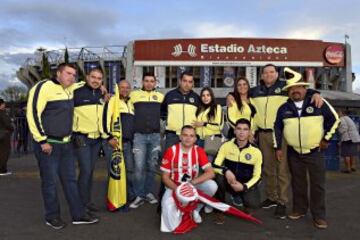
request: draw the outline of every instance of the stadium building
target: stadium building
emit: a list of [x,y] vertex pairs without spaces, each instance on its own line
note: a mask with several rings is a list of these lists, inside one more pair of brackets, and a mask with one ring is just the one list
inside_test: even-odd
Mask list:
[[[154,72],[157,78],[160,91],[165,92],[177,85],[177,81],[182,71],[190,71],[194,74],[195,86],[197,92],[201,87],[208,86],[214,87],[216,97],[223,99],[232,88],[236,78],[240,76],[247,76],[252,86],[258,85],[262,67],[268,63],[272,63],[279,67],[281,77],[283,67],[291,67],[303,73],[305,80],[310,83],[312,87],[317,89],[336,106],[355,108],[360,108],[360,96],[352,93],[352,82],[354,78],[351,67],[351,49],[349,43],[326,42],[319,40],[278,39],[254,38],[215,38],[210,39],[176,39],[142,40],[131,41],[127,45],[119,46],[72,48],[68,48],[68,58],[70,62],[76,63],[79,69],[79,80],[92,66],[100,66],[106,74],[105,84],[111,89],[114,83],[123,78],[129,79],[135,89],[141,85],[142,76],[144,72]],[[29,87],[39,81],[42,71],[41,54],[37,53],[33,58],[27,59],[24,65],[18,70],[17,75],[20,80]],[[45,52],[53,69],[65,59],[65,49]]]

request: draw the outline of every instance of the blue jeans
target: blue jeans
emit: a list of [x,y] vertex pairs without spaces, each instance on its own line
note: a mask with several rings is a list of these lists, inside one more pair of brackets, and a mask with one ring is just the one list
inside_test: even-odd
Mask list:
[[146,194],[150,193],[154,193],[155,178],[155,174],[158,168],[159,164],[159,155],[161,151],[160,144],[160,134],[158,133],[145,134],[135,133],[134,138],[134,144],[133,149],[135,166],[134,179],[134,191],[136,195],[140,197],[145,198]]
[[91,195],[92,183],[93,173],[95,166],[96,162],[98,159],[101,146],[101,138],[93,139],[89,138],[84,135],[77,135],[76,138],[81,138],[84,143],[80,146],[74,146],[75,154],[78,161],[79,167],[78,185],[80,197],[84,206],[88,205],[91,201]]
[[133,146],[132,141],[124,141],[123,144],[123,152],[125,163],[126,172],[127,186],[127,199],[130,200],[134,199],[136,196],[134,190],[134,170],[135,166],[134,165]]
[[[134,190],[134,160],[132,146],[132,141],[127,141],[123,142],[123,153],[125,164],[126,173],[127,189],[127,197],[128,201],[134,199],[136,196]],[[103,140],[103,149],[105,154],[105,158],[107,163],[107,167],[108,171],[110,169],[110,165],[113,148],[107,143],[107,140]]]
[[41,187],[45,210],[45,220],[51,220],[60,217],[60,206],[56,188],[57,176],[59,176],[64,193],[69,206],[71,215],[73,219],[79,219],[85,214],[85,210],[81,201],[76,180],[75,164],[75,160],[72,143],[62,144],[51,144],[53,148],[52,153],[49,155],[42,152],[40,144],[34,142],[34,154],[37,159],[40,172],[41,182]]

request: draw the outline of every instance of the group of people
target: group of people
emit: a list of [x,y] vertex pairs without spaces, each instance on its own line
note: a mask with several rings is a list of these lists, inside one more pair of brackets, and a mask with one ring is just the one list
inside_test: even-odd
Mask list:
[[[289,218],[295,220],[304,217],[310,207],[314,225],[319,228],[327,228],[325,205],[325,164],[323,152],[339,123],[338,116],[330,104],[323,99],[317,91],[308,88],[300,73],[285,67],[286,81],[280,80],[276,65],[268,64],[262,68],[261,80],[258,86],[251,88],[247,79],[242,77],[235,82],[233,91],[227,96],[227,111],[223,113],[222,107],[216,103],[213,90],[208,87],[203,88],[199,95],[193,90],[194,80],[192,73],[184,71],[180,77],[178,87],[164,95],[156,90],[156,77],[151,73],[144,73],[141,89],[131,91],[131,84],[126,80],[121,80],[118,84],[120,103],[122,147],[126,169],[128,207],[135,209],[145,203],[156,204],[160,200],[162,231],[174,231],[181,221],[181,214],[174,218],[174,210],[181,208],[174,192],[179,185],[185,181],[207,194],[222,201],[226,201],[226,192],[230,195],[233,205],[242,206],[247,210],[261,207],[267,209],[275,207],[275,217],[282,219]],[[70,210],[73,224],[91,224],[99,221],[95,213],[99,208],[91,201],[92,177],[101,146],[105,149],[105,155],[120,144],[111,132],[108,102],[102,82],[104,74],[100,68],[91,69],[86,78],[86,82],[75,83],[76,67],[70,64],[59,64],[55,78],[39,82],[30,90],[27,108],[27,118],[34,141],[34,151],[39,165],[44,203],[46,224],[56,229],[62,229],[66,223],[61,219],[55,179],[59,176]],[[198,223],[202,221],[200,211],[204,205],[199,204],[192,212],[193,220]],[[293,201],[291,214],[287,215],[287,207],[290,182],[292,186]],[[158,200],[155,176],[160,168],[162,182]],[[266,200],[261,201],[259,185],[264,178]],[[225,220],[224,215],[217,211],[215,222],[222,225]],[[231,126],[228,134],[224,137],[223,130],[225,122]],[[307,171],[310,177],[310,201],[308,196]],[[75,162],[79,165],[79,175],[76,177]],[[205,206],[204,212],[212,212],[212,208]],[[161,129],[164,123],[166,128],[163,135]]]

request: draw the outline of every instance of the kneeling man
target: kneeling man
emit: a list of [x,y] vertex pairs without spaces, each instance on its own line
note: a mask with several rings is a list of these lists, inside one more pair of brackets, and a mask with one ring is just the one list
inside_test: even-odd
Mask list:
[[[262,155],[260,150],[256,147],[250,144],[249,140],[251,124],[247,119],[240,119],[236,122],[234,132],[236,137],[223,144],[220,148],[217,156],[214,162],[214,166],[216,173],[216,181],[219,187],[217,194],[217,199],[223,202],[225,201],[225,193],[228,192],[237,197],[242,199],[245,208],[257,208],[260,203],[260,192],[257,185],[260,180],[261,176]],[[223,213],[217,213],[215,224],[224,224],[224,217]]]
[[[200,190],[209,196],[213,196],[217,190],[217,184],[212,179],[215,175],[210,163],[209,162],[204,149],[195,145],[196,139],[196,134],[195,130],[192,126],[186,125],[182,128],[180,138],[181,142],[167,149],[162,160],[161,171],[162,169],[162,180],[166,188],[161,204],[162,208],[161,221],[161,232],[176,232],[178,233],[188,231],[190,230],[188,225],[184,230],[183,218],[184,214],[182,211],[181,203],[176,198],[174,192],[182,181],[186,180],[190,180],[189,184]],[[202,220],[199,212],[203,206],[202,204],[198,204],[195,210],[192,211],[192,218],[197,223],[201,223]],[[202,167],[203,173],[199,175],[200,169]]]

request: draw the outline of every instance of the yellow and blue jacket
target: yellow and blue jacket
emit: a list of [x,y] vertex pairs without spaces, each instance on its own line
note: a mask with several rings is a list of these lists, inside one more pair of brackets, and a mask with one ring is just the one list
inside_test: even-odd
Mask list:
[[216,173],[220,174],[224,174],[227,170],[231,170],[235,175],[237,180],[243,184],[244,184],[245,190],[249,189],[259,182],[261,179],[262,153],[258,148],[254,146],[249,143],[243,148],[239,148],[236,142],[236,137],[224,143],[220,148],[216,158],[213,164],[214,169]]
[[126,100],[122,99],[120,99],[120,112],[122,127],[122,135],[123,141],[129,141],[133,139],[134,129],[134,111],[133,106],[131,103],[130,99]]
[[247,103],[246,101],[242,101],[243,106],[242,110],[239,110],[239,109],[235,101],[234,101],[230,107],[227,107],[227,119],[231,127],[234,129],[237,121],[242,118],[249,120],[251,124],[251,128],[253,129],[255,128],[254,123],[254,118],[256,114],[256,110],[252,103]]
[[160,133],[160,118],[161,104],[164,99],[164,95],[161,93],[153,90],[153,91],[136,90],[130,93],[130,101],[133,107],[134,111],[134,133],[140,133],[144,134],[155,133]]
[[208,118],[208,114],[210,110],[210,107],[209,107],[203,111],[198,115],[196,120],[199,121],[204,122],[204,125],[201,127],[197,127],[196,130],[196,134],[203,140],[208,136],[216,135],[220,135],[223,127],[223,117],[221,105],[218,104],[216,107],[216,113],[214,119],[210,119]]
[[278,80],[271,86],[267,88],[261,80],[259,85],[250,89],[250,95],[251,103],[255,106],[256,110],[256,114],[254,119],[254,123],[259,129],[268,130],[272,130],[273,128],[277,112],[280,106],[287,101],[288,97],[286,92],[282,91],[282,88],[286,85],[285,81]]
[[325,100],[323,106],[320,108],[315,107],[315,105],[311,103],[311,96],[306,96],[302,107],[301,116],[299,116],[298,111],[293,101],[290,99],[279,108],[274,128],[274,147],[278,149],[281,145],[282,137],[285,137],[287,144],[300,154],[307,154],[318,149],[321,140],[329,141],[336,129],[339,123],[339,119],[337,114],[331,105]]
[[200,98],[196,92],[192,91],[184,95],[178,88],[172,90],[167,93],[161,107],[161,115],[164,120],[165,118],[167,123],[166,126],[166,131],[175,133],[179,135],[182,127],[185,125],[191,125],[196,119],[196,111],[200,104]]
[[103,99],[102,93],[100,89],[92,89],[89,85],[85,84],[85,85],[79,88],[74,91],[74,111],[73,128],[73,132],[76,133],[85,135],[89,138],[96,139],[100,137],[104,133],[103,126],[103,111],[105,103]]
[[31,133],[35,141],[39,143],[54,142],[59,143],[70,142],[72,131],[74,110],[73,93],[75,89],[85,84],[83,83],[76,83],[67,88],[63,88],[55,78],[50,80],[46,79],[39,82],[34,86],[33,86],[29,92],[27,107],[27,119]]

